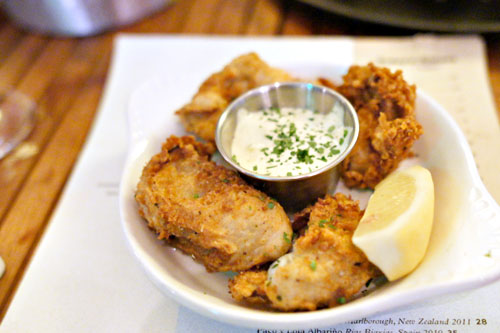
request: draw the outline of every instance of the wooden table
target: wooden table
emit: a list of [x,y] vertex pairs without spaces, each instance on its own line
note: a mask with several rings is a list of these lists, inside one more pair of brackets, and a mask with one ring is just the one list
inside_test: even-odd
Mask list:
[[[24,144],[0,162],[0,253],[8,269],[0,282],[0,320],[4,315],[18,284],[58,201],[63,188],[81,149],[93,120],[105,82],[110,60],[113,39],[117,32],[254,35],[413,35],[416,31],[362,23],[331,14],[294,1],[278,0],[182,0],[149,18],[119,31],[88,38],[55,38],[24,31],[14,26],[4,17],[0,16],[0,83],[12,86],[31,97],[38,105],[38,122],[35,129]],[[488,50],[490,80],[497,105],[500,105],[500,34],[486,35]]]

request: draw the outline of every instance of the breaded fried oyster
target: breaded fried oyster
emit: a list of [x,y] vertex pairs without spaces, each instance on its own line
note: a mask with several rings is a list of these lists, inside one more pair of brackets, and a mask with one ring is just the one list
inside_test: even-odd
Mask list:
[[208,271],[246,270],[256,265],[274,260],[287,252],[291,245],[283,239],[282,234],[291,232],[290,221],[280,205],[263,193],[247,185],[236,173],[216,164],[208,159],[214,151],[213,145],[200,143],[190,136],[180,137],[171,136],[163,145],[160,153],[154,156],[144,168],[136,193],[135,198],[139,206],[139,213],[157,233],[159,239],[164,239],[173,246],[193,255],[204,264]]
[[372,278],[381,274],[376,267],[371,264],[363,253],[352,242],[352,235],[363,213],[359,208],[358,203],[339,193],[334,196],[327,196],[323,199],[319,199],[315,205],[298,214],[297,219],[308,219],[307,227],[303,235],[295,241],[292,252],[283,256],[273,263],[268,271],[252,271],[244,272],[230,280],[229,285],[230,291],[234,299],[240,301],[244,300],[253,303],[263,303],[268,302],[274,308],[286,311],[305,310],[313,310],[325,307],[332,307],[349,301]]
[[289,74],[282,70],[271,67],[259,58],[256,53],[249,53],[236,58],[219,72],[215,73],[202,83],[198,91],[190,102],[175,112],[180,118],[187,131],[191,132],[208,141],[214,141],[216,124],[221,114],[231,101],[247,91],[256,87],[277,82],[289,81],[293,79]]
[[336,88],[342,94],[352,103],[358,114],[360,129],[358,141],[351,152],[341,164],[341,174],[348,187],[373,188],[392,171],[398,167],[400,161],[410,156],[413,144],[423,132],[422,128],[415,118],[414,110],[416,93],[414,85],[409,85],[403,78],[401,70],[391,73],[389,69],[377,67],[370,63],[366,66],[351,66],[348,72],[343,78],[343,84]]

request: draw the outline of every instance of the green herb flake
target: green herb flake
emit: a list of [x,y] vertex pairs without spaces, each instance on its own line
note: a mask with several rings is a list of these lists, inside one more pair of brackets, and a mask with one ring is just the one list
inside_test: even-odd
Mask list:
[[335,130],[335,126],[331,126],[328,128],[328,132],[330,133],[334,131]]
[[254,167],[253,165],[253,171],[257,171],[258,168],[256,164]]
[[340,138],[339,143],[341,146],[344,142],[344,138]]
[[291,241],[287,233],[285,231],[283,234],[283,237],[285,241],[286,242],[290,244],[291,244]]
[[287,176],[292,176],[292,172],[287,172]]
[[266,286],[269,286],[271,284],[271,280],[269,280],[266,282]]
[[236,163],[238,163],[236,155],[232,155],[232,160]]
[[328,156],[335,155],[336,155],[340,153],[340,150],[336,149],[333,149],[333,147],[330,151],[330,155]]
[[269,202],[267,205],[267,206],[269,209],[273,209],[275,205],[273,202]]
[[325,223],[329,222],[327,220],[323,219],[319,221],[319,227],[323,228],[325,224]]
[[230,182],[229,179],[225,178],[221,180],[223,181],[222,182],[226,183],[226,184]]
[[299,162],[304,162],[307,164],[313,164],[312,157],[309,153],[308,149],[299,149],[296,155]]
[[270,140],[273,140],[273,137],[270,135],[266,135],[265,137]]
[[193,196],[194,199],[196,199],[200,198],[200,195],[197,193],[196,192]]
[[347,129],[344,129],[343,136],[345,139],[347,137],[348,131]]
[[346,302],[346,298],[344,297],[341,297],[337,298],[337,303],[340,304],[345,304]]
[[485,254],[485,257],[491,258],[491,249],[489,252]]
[[282,299],[281,295],[278,295],[277,298],[278,301],[281,301]]
[[317,266],[317,265],[316,261],[312,260],[314,261],[311,261],[310,266],[310,268],[314,271],[316,270]]

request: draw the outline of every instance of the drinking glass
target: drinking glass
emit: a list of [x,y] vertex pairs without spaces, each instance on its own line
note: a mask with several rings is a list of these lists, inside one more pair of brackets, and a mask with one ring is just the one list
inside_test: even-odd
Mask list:
[[33,128],[35,123],[35,112],[36,104],[28,97],[19,91],[9,88],[2,88],[0,91],[0,159],[1,159],[24,140],[29,135]]

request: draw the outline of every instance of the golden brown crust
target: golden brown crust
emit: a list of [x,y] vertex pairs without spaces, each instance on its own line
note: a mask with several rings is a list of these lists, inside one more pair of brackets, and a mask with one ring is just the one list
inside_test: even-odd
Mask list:
[[268,302],[268,300],[265,291],[265,285],[267,277],[267,271],[262,270],[260,271],[247,271],[235,276],[234,278],[229,280],[229,286],[230,292],[233,298],[237,301],[245,301],[254,304],[264,304]]
[[267,273],[267,280],[263,282],[264,272],[243,272],[230,283],[230,291],[235,299],[262,302],[266,300],[274,308],[285,311],[308,310],[313,310],[324,307],[332,307],[349,300],[360,291],[367,281],[381,274],[376,267],[371,264],[363,253],[352,242],[352,235],[363,214],[357,202],[342,194],[338,193],[334,196],[327,196],[323,199],[319,199],[314,206],[306,208],[303,214],[297,214],[301,218],[309,214],[308,225],[304,235],[299,237],[294,244],[292,252],[280,258]]
[[219,72],[212,75],[202,84],[190,103],[187,104],[175,112],[180,118],[187,131],[191,132],[208,141],[214,141],[216,124],[222,112],[229,104],[233,100],[245,92],[259,86],[278,82],[289,81],[293,79],[289,74],[282,70],[271,67],[261,60],[256,53],[249,53],[236,58]]
[[139,205],[139,213],[148,221],[148,225],[158,233],[158,238],[167,240],[171,244],[203,262],[208,271],[245,270],[262,263],[273,260],[286,252],[291,246],[276,234],[291,231],[290,223],[282,207],[263,193],[250,187],[234,172],[209,161],[209,156],[214,150],[213,145],[198,142],[192,137],[179,137],[172,136],[163,144],[161,152],[153,157],[144,169],[137,190],[135,198]]
[[360,129],[358,141],[349,155],[343,162],[341,166],[341,174],[348,187],[373,188],[388,174],[398,167],[400,161],[412,155],[411,148],[414,142],[423,132],[422,128],[415,118],[414,111],[416,92],[414,85],[409,85],[403,78],[401,70],[391,73],[389,69],[377,67],[370,63],[366,66],[352,66],[344,77],[344,83],[336,89],[351,101],[358,114]]

